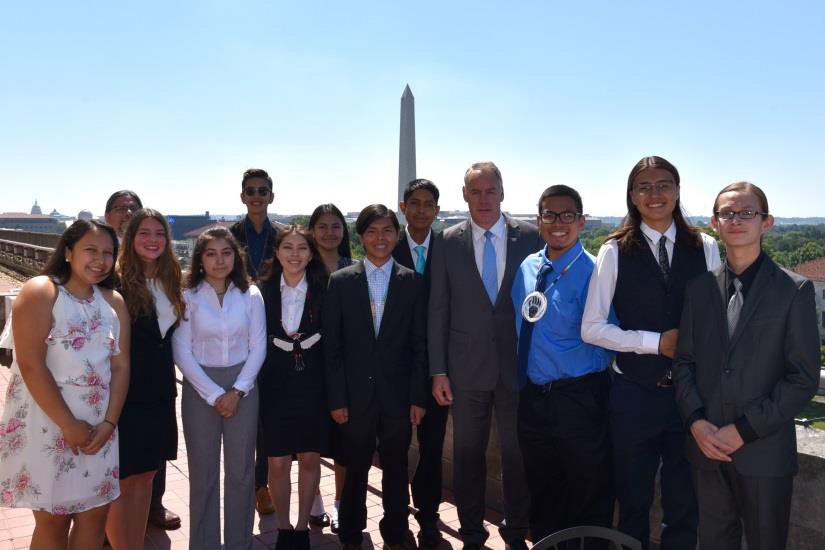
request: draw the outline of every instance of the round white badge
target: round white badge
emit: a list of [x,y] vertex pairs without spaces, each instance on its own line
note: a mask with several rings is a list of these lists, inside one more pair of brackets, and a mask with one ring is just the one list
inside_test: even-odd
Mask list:
[[526,296],[523,302],[521,309],[523,319],[529,322],[534,323],[541,319],[544,315],[546,313],[548,301],[544,293],[534,291]]

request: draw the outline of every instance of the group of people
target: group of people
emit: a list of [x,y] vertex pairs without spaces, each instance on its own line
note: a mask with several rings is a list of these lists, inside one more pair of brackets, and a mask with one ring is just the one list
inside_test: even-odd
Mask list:
[[[520,550],[554,532],[578,525],[612,526],[618,500],[620,530],[648,545],[656,473],[661,471],[662,549],[739,548],[743,531],[752,550],[785,548],[796,454],[793,418],[816,392],[819,376],[819,345],[812,283],[779,267],[761,250],[761,237],[773,224],[764,191],[745,181],[726,186],[715,198],[710,222],[726,248],[722,262],[716,240],[689,224],[680,205],[681,180],[675,166],[661,157],[645,157],[633,167],[626,185],[627,217],[594,257],[581,246],[585,218],[581,195],[569,186],[552,185],[540,195],[535,226],[502,213],[503,177],[494,162],[475,163],[465,172],[462,190],[470,218],[437,234],[431,227],[439,211],[439,189],[426,178],[410,181],[399,206],[407,226],[384,204],[364,207],[354,224],[366,258],[352,261],[346,219],[332,203],[317,207],[306,226],[275,227],[268,219],[274,183],[263,169],[243,173],[240,195],[248,214],[232,227],[212,227],[199,236],[186,274],[175,259],[167,219],[128,190],[115,193],[106,204],[106,222],[78,220],[63,235],[42,274],[23,285],[0,343],[15,350],[0,432],[0,505],[32,508],[36,522],[32,548],[100,548],[106,536],[114,550],[142,548],[147,519],[171,528],[180,520],[161,504],[165,462],[177,456],[175,364],[183,375],[181,413],[190,478],[190,549],[221,548],[219,485],[223,447],[225,549],[251,549],[255,507],[278,518],[277,550],[308,550],[310,525],[331,526],[345,550],[360,549],[366,522],[367,479],[376,451],[383,474],[381,536],[388,550],[415,547],[408,526],[410,491],[422,548],[440,545],[439,508],[442,497],[442,453],[449,411],[453,422],[453,488],[465,550],[481,549],[489,535],[484,525],[487,476],[486,453],[494,418],[501,460],[504,518],[498,530],[508,550]],[[321,456],[335,460],[335,507],[326,512],[318,490]],[[291,524],[290,469],[298,461],[298,514]],[[415,430],[420,458],[411,479],[406,458]]]

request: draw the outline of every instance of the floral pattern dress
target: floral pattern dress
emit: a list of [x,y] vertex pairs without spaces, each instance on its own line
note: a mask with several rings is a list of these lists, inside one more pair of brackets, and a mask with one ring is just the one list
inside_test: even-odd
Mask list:
[[[4,411],[0,423],[0,506],[29,508],[59,515],[72,514],[107,504],[119,496],[117,429],[96,455],[72,454],[60,429],[41,409],[31,396],[14,361],[5,397]],[[52,328],[45,342],[47,346],[46,363],[67,405],[75,417],[94,426],[103,420],[109,402],[111,373],[110,357],[119,353],[119,322],[115,312],[95,286],[89,300],[78,300],[58,284],[58,295],[52,311]],[[0,347],[14,348],[10,320],[0,339]]]

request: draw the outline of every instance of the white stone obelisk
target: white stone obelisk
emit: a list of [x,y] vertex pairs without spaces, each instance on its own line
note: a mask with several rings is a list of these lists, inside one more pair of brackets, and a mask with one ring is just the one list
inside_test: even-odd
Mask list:
[[[403,193],[408,183],[416,178],[416,160],[415,127],[414,96],[407,84],[401,97],[400,122],[399,162],[398,183],[398,202],[403,201]],[[396,204],[394,210],[398,210],[399,223],[406,223],[405,218]]]

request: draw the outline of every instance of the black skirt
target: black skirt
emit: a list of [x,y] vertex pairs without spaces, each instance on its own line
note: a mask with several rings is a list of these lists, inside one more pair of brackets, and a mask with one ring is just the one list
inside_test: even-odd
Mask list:
[[175,400],[151,404],[125,403],[118,424],[119,454],[119,474],[120,480],[132,475],[158,470],[164,461],[177,459],[178,432],[175,407]]

